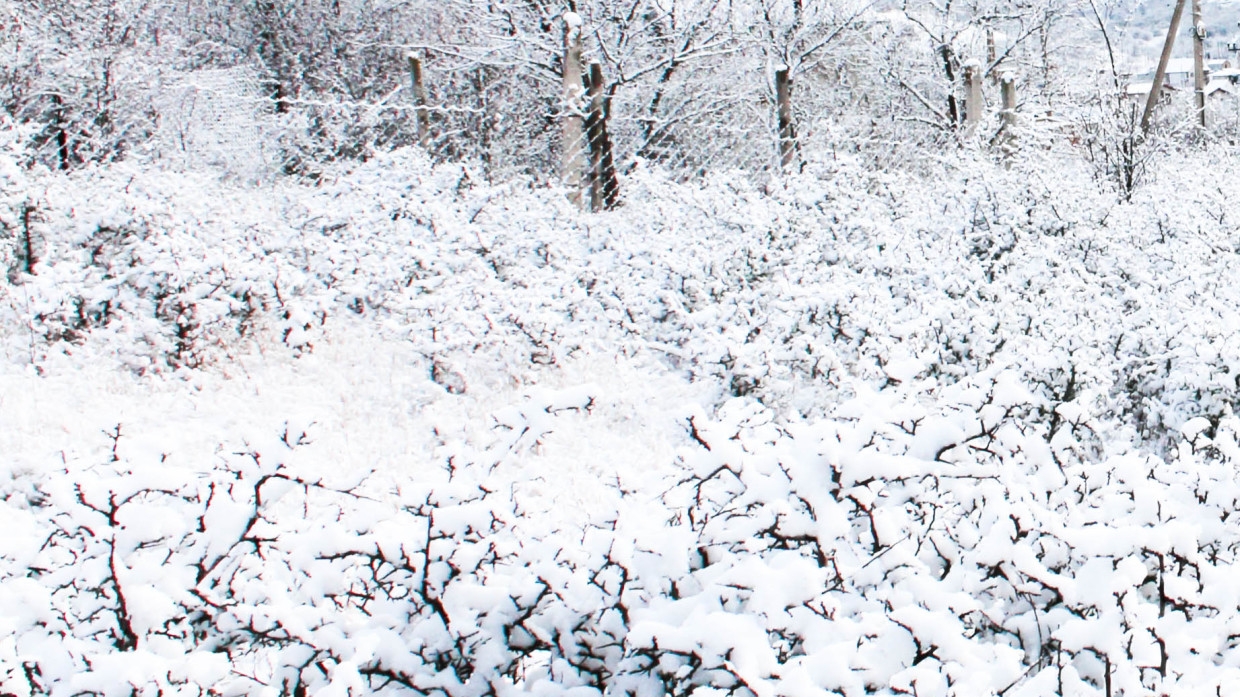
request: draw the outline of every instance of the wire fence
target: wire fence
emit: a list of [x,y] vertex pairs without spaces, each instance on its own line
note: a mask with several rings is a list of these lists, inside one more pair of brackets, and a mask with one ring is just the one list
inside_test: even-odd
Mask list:
[[246,179],[261,179],[265,173],[278,169],[281,155],[275,144],[277,131],[275,122],[265,117],[274,111],[263,95],[262,82],[255,70],[242,68],[200,70],[175,77],[167,89],[160,93],[154,104],[160,117],[151,143],[159,158],[172,165],[190,168],[207,167],[225,171]]
[[[422,142],[434,157],[477,163],[491,178],[529,177],[543,182],[580,180],[587,189],[596,169],[605,165],[621,175],[642,167],[657,167],[680,179],[700,177],[711,172],[742,172],[749,176],[763,176],[779,166],[778,139],[770,106],[761,95],[744,97],[719,93],[696,95],[684,90],[668,90],[656,114],[643,94],[635,90],[629,93],[621,92],[606,100],[601,115],[593,115],[588,103],[572,109],[555,95],[541,99],[537,109],[522,109],[508,103],[502,111],[463,110],[441,103],[427,103],[428,133]],[[574,166],[584,171],[575,175],[565,170]]]
[[[543,67],[482,65],[443,55],[408,55],[408,74],[384,93],[353,101],[275,92],[260,70],[244,67],[187,72],[167,81],[154,106],[160,117],[152,142],[158,157],[177,166],[221,168],[243,179],[264,179],[280,172],[313,174],[317,164],[343,158],[366,157],[368,151],[419,144],[436,160],[466,163],[491,181],[519,179],[564,184],[573,196],[595,209],[612,207],[618,178],[643,168],[657,169],[680,181],[721,174],[759,181],[799,169],[806,161],[843,147],[868,147],[877,159],[902,147],[924,147],[898,115],[921,112],[907,92],[881,84],[882,76],[859,60],[822,61],[790,78],[788,69],[756,59],[698,66],[669,77],[640,81],[606,73],[598,62],[579,61],[578,70],[557,83]],[[883,95],[886,118],[875,118],[874,95]],[[952,131],[921,128],[930,140]]]
[[[583,3],[584,14],[554,12],[543,4],[413,3],[406,17],[339,16],[339,3],[290,3],[288,9],[306,12],[285,21],[260,11],[270,3],[228,6],[249,20],[215,24],[196,47],[258,45],[249,50],[185,55],[158,43],[114,46],[47,67],[44,53],[7,46],[17,67],[1,81],[7,86],[3,107],[16,121],[32,124],[30,159],[61,170],[149,153],[175,167],[221,169],[242,179],[264,180],[281,173],[317,176],[328,162],[368,158],[370,153],[418,144],[436,160],[463,162],[487,179],[562,182],[595,200],[594,183],[649,167],[683,180],[724,173],[760,180],[851,151],[881,169],[933,156],[954,139],[995,143],[1010,109],[1000,93],[999,73],[1015,72],[1024,129],[1042,117],[1095,126],[1099,90],[1092,66],[1074,78],[1058,59],[1076,45],[1043,25],[1040,33],[1018,32],[1026,20],[1051,21],[1034,10],[999,21],[961,18],[926,8],[881,12],[868,0],[833,3],[690,3],[679,14],[642,0],[620,13],[612,3]],[[986,68],[973,93],[966,86],[969,66]],[[1224,114],[1234,133],[1238,110]],[[359,23],[369,32],[363,41],[354,30]]]
[[[522,177],[545,183],[574,179],[565,163],[580,157],[578,179],[587,190],[604,158],[611,173],[623,175],[641,167],[660,168],[678,179],[689,179],[716,172],[740,173],[763,178],[780,168],[780,144],[774,104],[759,74],[732,88],[702,92],[693,85],[667,85],[655,99],[649,90],[619,90],[591,108],[588,96],[573,108],[553,88],[535,92],[511,77],[488,84],[476,79],[464,89],[458,76],[437,85],[430,76],[423,85],[404,85],[379,101],[363,102],[272,98],[256,70],[236,69],[195,71],[172,79],[155,104],[160,116],[151,144],[156,156],[175,167],[213,167],[247,179],[263,179],[268,173],[294,170],[299,164],[361,154],[357,150],[419,144],[435,159],[466,162],[494,181]],[[566,125],[576,120],[578,137],[566,140]]]

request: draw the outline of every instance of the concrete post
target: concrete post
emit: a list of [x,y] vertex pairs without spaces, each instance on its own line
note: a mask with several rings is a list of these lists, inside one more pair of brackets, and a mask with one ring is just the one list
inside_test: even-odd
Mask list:
[[1195,100],[1198,116],[1199,128],[1204,131],[1207,125],[1205,93],[1206,79],[1203,54],[1204,50],[1205,27],[1202,18],[1201,0],[1193,0],[1192,8],[1193,32],[1194,84]]
[[966,128],[971,131],[981,122],[983,107],[982,84],[982,70],[979,64],[974,61],[964,65],[964,78],[966,97],[965,109],[966,113]]

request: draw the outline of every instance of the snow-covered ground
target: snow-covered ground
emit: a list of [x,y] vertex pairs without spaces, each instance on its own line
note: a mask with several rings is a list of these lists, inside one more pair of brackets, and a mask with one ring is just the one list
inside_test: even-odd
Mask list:
[[[519,455],[507,459],[505,465],[555,476],[548,493],[560,492],[558,505],[571,510],[588,504],[591,488],[607,481],[666,474],[684,430],[677,421],[714,398],[713,388],[672,375],[653,357],[581,356],[528,383],[479,381],[463,393],[453,395],[428,379],[426,367],[405,341],[371,335],[365,321],[347,320],[327,328],[313,352],[298,356],[278,349],[238,354],[217,369],[170,376],[136,376],[103,362],[87,363],[63,359],[43,364],[41,372],[12,365],[0,378],[0,448],[11,467],[35,470],[65,458],[107,458],[113,445],[111,434],[119,424],[124,436],[118,450],[127,455],[131,438],[137,446],[189,461],[209,461],[224,441],[275,432],[288,422],[311,427],[318,456],[335,467],[358,471],[383,470],[422,479],[443,465],[436,451],[455,444],[491,444],[508,423],[521,423],[521,413],[566,399],[574,414],[555,418],[553,431],[525,435]],[[592,401],[587,413],[574,413],[585,400]]]
[[[466,168],[403,151],[330,173],[316,184],[237,185],[212,176],[118,166],[66,175],[0,166],[6,279],[0,289],[0,694],[608,694],[661,695],[1229,694],[1240,682],[1240,602],[1230,578],[1237,548],[1240,323],[1235,198],[1198,180],[1201,161],[1234,176],[1216,150],[1170,156],[1132,203],[1119,203],[1074,157],[1037,151],[1009,168],[965,152],[892,174],[841,158],[762,187],[724,176],[684,184],[644,169],[626,175],[624,207],[601,215],[576,212],[557,191],[484,181]],[[24,274],[26,239],[39,258]]]

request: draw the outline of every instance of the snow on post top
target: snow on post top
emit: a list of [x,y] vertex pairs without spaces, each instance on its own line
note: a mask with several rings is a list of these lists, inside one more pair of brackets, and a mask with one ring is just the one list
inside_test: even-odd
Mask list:
[[579,29],[582,25],[582,18],[575,12],[570,11],[564,13],[562,17],[566,25],[570,29]]

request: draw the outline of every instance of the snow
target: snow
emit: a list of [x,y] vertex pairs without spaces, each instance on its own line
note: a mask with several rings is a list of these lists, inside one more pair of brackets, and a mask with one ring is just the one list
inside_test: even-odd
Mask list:
[[965,154],[945,155],[932,176],[874,171],[845,155],[760,190],[737,179],[682,183],[649,168],[626,176],[621,210],[583,215],[554,190],[469,176],[467,168],[404,150],[329,171],[319,183],[254,185],[120,164],[70,175],[24,169],[0,156],[4,202],[38,191],[46,214],[45,250],[35,274],[12,273],[0,291],[0,691],[21,695],[57,692],[250,694],[295,685],[309,694],[755,694],[1100,694],[1219,693],[1234,685],[1235,583],[1240,422],[1234,415],[1240,300],[1232,286],[1234,198],[1196,186],[1194,152],[1163,170],[1164,184],[1125,204],[1051,150],[1007,167]]

